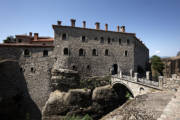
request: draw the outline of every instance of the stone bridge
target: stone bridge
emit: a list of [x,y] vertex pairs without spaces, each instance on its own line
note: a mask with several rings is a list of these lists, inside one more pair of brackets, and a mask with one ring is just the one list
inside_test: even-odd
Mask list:
[[137,74],[136,72],[134,77],[130,76],[120,75],[121,76],[117,75],[113,75],[111,78],[111,84],[113,87],[119,84],[121,87],[125,87],[130,93],[133,97],[137,96],[138,95],[144,94],[157,91],[161,91],[163,86],[163,78],[161,77],[159,77],[159,81],[157,82],[153,81],[148,78],[150,76],[148,76],[145,78],[139,78],[138,79]]

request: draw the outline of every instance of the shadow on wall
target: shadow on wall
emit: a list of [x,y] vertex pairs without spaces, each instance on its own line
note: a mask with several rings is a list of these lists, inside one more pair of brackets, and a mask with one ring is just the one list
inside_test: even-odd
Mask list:
[[0,63],[0,120],[29,120],[33,119],[37,120],[41,120],[41,113],[37,106],[31,98],[28,92],[27,85],[23,74],[20,69],[20,67],[17,61],[13,60],[1,60]]

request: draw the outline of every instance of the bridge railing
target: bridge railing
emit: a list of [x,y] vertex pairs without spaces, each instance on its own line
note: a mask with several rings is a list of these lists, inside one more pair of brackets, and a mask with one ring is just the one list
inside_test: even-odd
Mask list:
[[[119,78],[117,79],[131,82],[144,85],[155,87],[162,88],[161,82],[159,80],[158,82],[150,80],[146,78],[139,78],[135,75],[134,77],[130,76],[123,75],[119,76],[120,75],[113,75],[112,78]],[[112,82],[116,82],[115,79],[112,79],[111,83]]]

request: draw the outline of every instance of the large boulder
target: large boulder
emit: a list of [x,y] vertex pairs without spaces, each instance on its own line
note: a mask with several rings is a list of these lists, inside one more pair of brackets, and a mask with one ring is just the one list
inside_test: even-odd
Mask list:
[[69,112],[75,111],[81,108],[89,106],[90,104],[89,100],[91,99],[91,93],[89,89],[85,90],[86,89],[73,89],[66,92],[61,92],[57,90],[51,93],[49,98],[47,102],[46,103],[45,107],[43,109],[43,116],[60,115],[65,115]]
[[52,72],[51,83],[52,81],[52,86],[54,90],[67,91],[70,89],[79,88],[80,78],[78,72],[73,70],[65,69],[52,69],[51,74]]
[[105,85],[107,86],[96,87],[93,92],[92,96],[92,100],[99,103],[100,104],[104,104],[104,102],[113,102],[119,100],[119,97],[115,91],[110,85]]

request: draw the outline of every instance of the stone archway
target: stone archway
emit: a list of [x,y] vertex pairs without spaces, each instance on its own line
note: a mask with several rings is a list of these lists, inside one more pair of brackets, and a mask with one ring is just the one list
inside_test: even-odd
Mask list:
[[122,83],[121,83],[117,82],[119,83],[115,83],[114,82],[113,87],[118,94],[120,96],[124,98],[124,100],[127,96],[128,93],[129,95],[128,96],[134,97],[134,95],[131,89],[126,85]]

